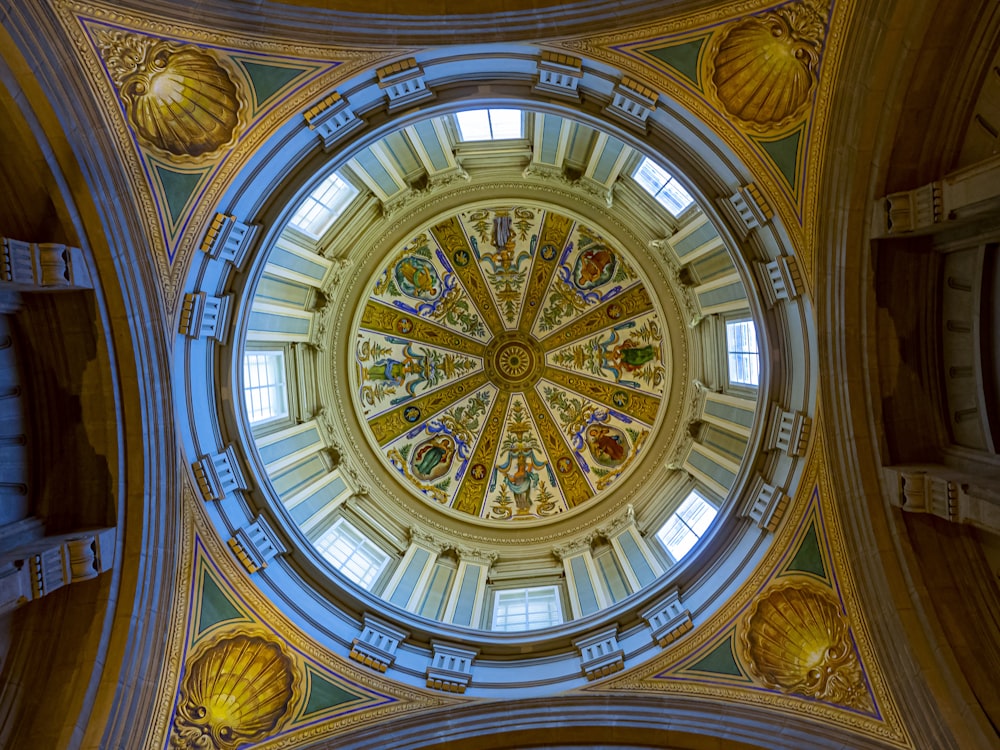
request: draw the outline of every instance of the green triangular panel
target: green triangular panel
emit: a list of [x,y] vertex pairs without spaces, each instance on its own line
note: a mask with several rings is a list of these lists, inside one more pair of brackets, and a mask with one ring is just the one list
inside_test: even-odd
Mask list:
[[783,137],[775,140],[765,140],[755,139],[758,144],[765,152],[785,179],[792,190],[796,191],[798,173],[799,151],[804,130],[800,128]]
[[722,641],[711,651],[696,662],[687,667],[684,671],[697,671],[703,673],[712,673],[728,677],[747,678],[736,660],[733,648],[733,632],[729,637]]
[[371,697],[361,694],[354,693],[328,679],[310,665],[306,663],[307,683],[307,689],[305,705],[297,720],[302,720],[347,704],[368,701]]
[[828,579],[818,538],[815,523],[810,526],[794,556],[786,568],[786,572],[796,571],[813,574],[824,579]]
[[149,159],[153,180],[161,201],[162,211],[169,227],[169,232],[172,237],[181,221],[185,218],[194,201],[194,197],[211,170],[212,165],[196,171],[172,169],[158,160]]
[[261,111],[289,92],[293,87],[315,77],[317,74],[336,67],[338,63],[328,63],[252,58],[233,54],[232,59],[245,73],[253,94],[253,104],[252,117],[256,117]]
[[292,82],[304,76],[313,74],[317,68],[311,65],[306,66],[281,64],[264,62],[244,58],[234,57],[235,62],[244,70],[251,85],[254,97],[254,110],[255,114],[286,89]]
[[300,69],[274,66],[244,60],[240,62],[246,71],[254,89],[258,106],[264,103],[294,79],[306,71]]
[[701,53],[708,36],[685,41],[680,43],[654,49],[645,50],[648,54],[665,64],[688,80],[696,87],[700,89],[701,85],[699,79],[699,62]]
[[213,577],[206,572],[203,572],[200,596],[201,605],[197,623],[196,637],[200,635],[218,623],[235,619],[246,619],[244,614],[237,608],[221,589]]

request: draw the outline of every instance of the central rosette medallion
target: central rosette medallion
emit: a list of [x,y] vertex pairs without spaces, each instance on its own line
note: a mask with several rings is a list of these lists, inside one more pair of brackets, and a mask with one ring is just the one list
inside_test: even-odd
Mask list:
[[490,381],[502,390],[517,390],[534,385],[542,375],[542,363],[544,354],[539,345],[532,337],[514,332],[498,334],[488,345],[484,360],[485,368]]
[[379,456],[406,487],[435,504],[492,521],[540,519],[557,515],[598,499],[633,469],[651,440],[669,380],[666,336],[655,304],[629,256],[587,225],[543,207],[519,205],[465,210],[432,223],[390,254],[376,273],[354,327],[354,366],[352,375],[356,412]]

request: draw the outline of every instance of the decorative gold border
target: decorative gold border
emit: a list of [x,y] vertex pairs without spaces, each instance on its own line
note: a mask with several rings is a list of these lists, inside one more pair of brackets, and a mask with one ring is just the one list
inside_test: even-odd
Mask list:
[[[730,600],[706,621],[696,626],[690,634],[676,641],[660,655],[605,682],[584,687],[582,691],[615,694],[622,692],[667,693],[697,696],[767,707],[783,713],[808,716],[824,723],[836,725],[900,748],[915,748],[914,743],[902,720],[897,703],[881,670],[853,578],[829,471],[822,421],[819,412],[812,426],[815,434],[799,488],[770,548],[761,562]],[[862,664],[883,721],[831,705],[794,696],[779,694],[759,688],[673,681],[657,677],[703,648],[719,640],[732,629],[734,619],[778,572],[811,505],[811,494],[818,492],[818,503],[823,515],[825,538],[830,548],[831,582],[840,592]]]
[[[290,119],[342,82],[365,70],[374,69],[380,62],[414,52],[409,49],[386,48],[380,49],[306,45],[250,35],[236,35],[154,15],[119,10],[112,6],[68,0],[49,0],[72,44],[109,132],[113,134],[120,161],[132,195],[137,216],[141,217],[167,311],[177,316],[180,284],[217,208],[218,201],[259,147]],[[187,230],[175,250],[172,264],[162,237],[152,189],[143,168],[143,158],[135,147],[129,128],[121,114],[116,93],[104,70],[99,57],[91,45],[84,27],[86,23],[115,24],[136,32],[217,48],[231,48],[236,53],[268,53],[285,57],[304,57],[310,62],[326,60],[338,67],[318,77],[276,106],[257,123],[244,132],[235,146],[214,159],[223,166],[206,187],[203,196],[189,216]]]
[[704,11],[694,12],[607,34],[589,35],[550,40],[545,43],[611,65],[681,105],[707,125],[741,160],[765,193],[770,197],[796,251],[807,288],[814,284],[819,218],[819,188],[821,183],[831,101],[835,87],[850,18],[854,11],[855,0],[833,0],[824,45],[823,60],[814,102],[803,121],[806,127],[802,137],[808,139],[808,150],[802,161],[802,187],[798,204],[789,199],[787,186],[774,176],[772,168],[748,135],[710,106],[705,95],[693,92],[650,63],[644,63],[613,48],[626,44],[635,45],[664,36],[695,36],[713,33],[713,27],[786,4],[771,2],[738,2]]
[[[143,746],[147,750],[163,750],[167,743],[185,659],[185,646],[191,649],[195,639],[187,639],[195,626],[196,613],[188,609],[196,586],[197,538],[204,549],[205,563],[213,565],[232,590],[241,598],[242,607],[255,623],[246,627],[255,632],[266,629],[271,637],[277,637],[304,658],[358,685],[393,697],[396,702],[306,726],[254,745],[261,748],[288,748],[409,712],[429,710],[471,702],[475,699],[416,688],[383,678],[317,644],[298,630],[254,585],[223,543],[203,508],[189,476],[183,473],[181,535],[178,567],[164,654],[164,667],[160,676],[153,718]],[[198,642],[205,642],[212,630],[201,634]]]

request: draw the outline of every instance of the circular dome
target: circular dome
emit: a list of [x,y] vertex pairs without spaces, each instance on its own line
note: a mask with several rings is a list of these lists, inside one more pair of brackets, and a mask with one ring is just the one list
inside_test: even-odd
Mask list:
[[435,506],[500,524],[551,518],[601,500],[640,462],[657,426],[669,379],[669,344],[659,308],[627,251],[582,222],[540,205],[520,203],[462,209],[428,223],[389,253],[369,284],[351,335],[356,366],[352,372],[355,409],[375,453],[405,487]]
[[[618,640],[626,667],[651,657],[675,628],[685,631],[725,605],[734,581],[762,560],[801,464],[800,456],[780,445],[783,426],[815,393],[805,349],[786,346],[806,335],[809,316],[802,296],[776,307],[765,292],[771,264],[782,270],[788,240],[777,220],[747,235],[734,193],[748,180],[735,155],[697,130],[668,101],[657,107],[641,137],[605,112],[607,80],[599,66],[585,69],[579,85],[589,108],[542,100],[509,54],[450,53],[425,69],[437,97],[418,108],[387,109],[375,78],[346,89],[360,120],[341,135],[293,123],[241,174],[225,201],[226,255],[206,256],[189,287],[232,319],[222,344],[188,340],[177,366],[191,378],[188,405],[214,393],[217,410],[191,410],[191,450],[205,476],[206,513],[232,546],[257,554],[254,580],[284,614],[329,647],[362,659],[376,640],[399,647],[384,665],[396,680],[422,685],[442,649],[475,661],[469,691],[476,695],[537,695],[584,684],[579,645],[591,638]],[[503,107],[504,127],[519,123],[516,135],[464,138],[460,115],[471,107]],[[455,84],[499,75],[508,72],[502,94]],[[560,423],[560,404],[578,401],[584,424]],[[469,508],[459,501],[478,463],[479,486]],[[459,410],[481,412],[460,431],[446,421]],[[565,225],[558,241],[545,241],[549,220]],[[576,473],[585,492],[566,491],[565,478]],[[492,126],[493,110],[477,110]]]

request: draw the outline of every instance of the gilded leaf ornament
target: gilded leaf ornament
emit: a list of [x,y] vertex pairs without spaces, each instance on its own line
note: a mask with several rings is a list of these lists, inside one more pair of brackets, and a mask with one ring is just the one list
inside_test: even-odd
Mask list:
[[838,603],[831,593],[810,582],[796,581],[773,586],[752,603],[742,623],[741,643],[748,671],[766,687],[871,713],[873,707],[850,632],[850,626]]
[[294,665],[279,642],[256,635],[236,634],[215,639],[202,644],[187,664],[170,738],[170,748],[203,748],[207,750],[234,750],[238,747],[270,736],[287,715],[300,681]]
[[118,30],[98,28],[95,33],[99,49],[125,109],[127,118],[142,145],[156,153],[175,160],[190,161],[209,157],[234,144],[244,125],[248,101],[235,76],[210,51],[194,46]]
[[710,74],[707,78],[708,87],[724,110],[744,128],[757,133],[776,132],[805,116],[818,83],[818,73],[825,32],[825,11],[815,0],[804,0],[729,24],[713,40],[710,55]]

